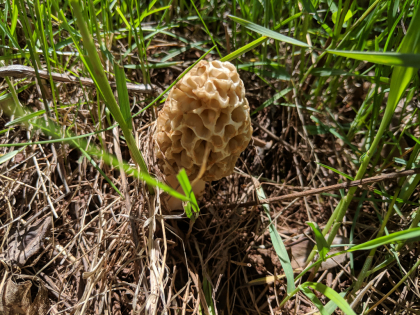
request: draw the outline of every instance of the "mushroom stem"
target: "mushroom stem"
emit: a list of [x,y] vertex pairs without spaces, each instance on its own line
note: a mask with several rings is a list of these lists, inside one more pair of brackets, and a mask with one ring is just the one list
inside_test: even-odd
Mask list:
[[194,185],[200,181],[202,177],[206,170],[207,164],[208,159],[210,151],[210,146],[209,142],[206,142],[205,151],[202,164],[200,168],[200,170],[198,176],[193,180],[192,185],[194,188]]

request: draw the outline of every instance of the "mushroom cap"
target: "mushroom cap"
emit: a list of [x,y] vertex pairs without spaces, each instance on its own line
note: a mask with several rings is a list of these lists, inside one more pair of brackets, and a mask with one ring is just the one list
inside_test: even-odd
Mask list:
[[191,180],[197,176],[204,159],[207,144],[209,147],[209,154],[205,171],[201,179],[205,181],[217,180],[231,174],[239,156],[247,146],[251,138],[252,132],[248,102],[245,96],[245,89],[234,65],[228,62],[212,61],[201,61],[173,87],[162,109],[159,113],[154,138],[158,145],[155,149],[159,165],[165,175],[172,175],[184,167]]

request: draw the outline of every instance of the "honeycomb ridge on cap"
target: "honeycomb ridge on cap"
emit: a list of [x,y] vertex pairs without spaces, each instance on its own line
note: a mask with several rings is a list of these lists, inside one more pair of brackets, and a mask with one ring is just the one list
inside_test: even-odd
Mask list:
[[207,181],[217,180],[231,174],[239,156],[249,143],[252,133],[248,101],[245,97],[245,90],[244,85],[238,74],[234,65],[229,62],[211,61],[201,61],[178,82],[171,90],[162,110],[159,111],[154,138],[158,146],[155,150],[160,168],[167,176],[176,173],[184,167],[191,180],[197,176],[203,162],[205,150],[208,142],[210,152],[202,180]]

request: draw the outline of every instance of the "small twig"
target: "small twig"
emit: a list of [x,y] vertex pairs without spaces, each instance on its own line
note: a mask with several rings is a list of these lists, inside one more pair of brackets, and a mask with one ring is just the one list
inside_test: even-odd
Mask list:
[[[37,218],[42,215],[43,215],[46,210],[50,209],[50,205],[46,206],[38,212],[31,216],[26,222],[24,226],[27,227],[31,223]],[[53,199],[53,203],[57,203],[61,200],[71,194],[69,193],[64,193],[64,194],[58,197],[54,200]],[[42,192],[41,190],[40,192]]]
[[228,209],[232,209],[238,207],[247,207],[254,206],[260,204],[266,204],[308,196],[318,194],[325,192],[352,187],[370,184],[386,180],[394,179],[406,176],[408,176],[420,173],[420,168],[413,169],[397,172],[385,174],[379,176],[368,178],[363,179],[355,181],[351,181],[343,183],[304,191],[266,199],[263,199],[259,201],[253,201],[240,204],[228,204],[227,206],[219,205],[219,207],[225,207]]
[[[0,77],[16,77],[20,78],[27,77],[35,77],[35,69],[31,67],[20,65],[12,65],[10,66],[0,67]],[[79,77],[73,76],[68,74],[64,74],[52,72],[51,74],[52,79],[55,81],[67,83],[76,83],[80,82],[82,85],[89,86],[96,86],[93,80],[89,78]],[[141,93],[159,93],[159,88],[154,85],[148,84],[137,84],[127,83],[127,89],[133,91]],[[42,70],[38,70],[40,77],[47,80],[51,79],[48,71]],[[110,82],[111,87],[116,87],[116,82]]]

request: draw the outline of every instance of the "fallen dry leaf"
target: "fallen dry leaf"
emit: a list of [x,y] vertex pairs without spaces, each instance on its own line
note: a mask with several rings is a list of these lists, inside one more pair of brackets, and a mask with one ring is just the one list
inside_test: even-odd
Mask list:
[[29,226],[16,232],[9,236],[8,241],[8,247],[4,252],[0,254],[0,260],[4,260],[12,265],[17,265],[20,267],[24,266],[29,259],[40,251],[43,247],[45,238],[50,232],[52,224],[52,217],[46,217],[48,218],[38,220]]
[[[293,269],[304,269],[306,261],[308,257],[314,246],[314,242],[306,238],[301,241],[298,241],[288,246],[289,250],[289,255],[291,252],[291,264]],[[330,269],[338,266],[338,264],[342,264],[348,260],[348,254],[344,254],[337,256],[332,259],[328,259],[322,263],[319,269],[320,271]],[[348,244],[348,239],[341,236],[336,236],[333,242],[333,245]],[[340,247],[338,248],[333,248],[329,251],[328,255],[338,252],[344,248]]]
[[[27,315],[47,315],[49,308],[48,291],[43,284],[37,277],[27,276],[20,277],[11,275],[0,293],[0,315],[16,315],[20,314]],[[32,301],[31,289],[35,282],[38,290],[34,299]],[[23,279],[29,279],[22,282]]]

